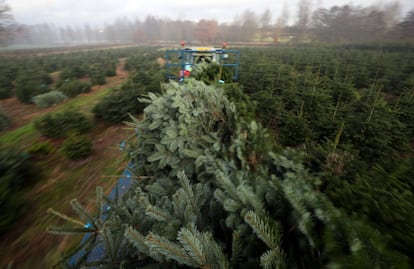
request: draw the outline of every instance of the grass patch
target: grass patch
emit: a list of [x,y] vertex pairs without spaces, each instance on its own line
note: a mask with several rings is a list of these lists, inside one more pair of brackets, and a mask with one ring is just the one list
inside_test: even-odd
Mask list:
[[73,99],[70,99],[61,106],[57,111],[61,111],[67,109],[79,109],[79,111],[86,114],[90,116],[93,116],[92,109],[100,100],[102,98],[106,95],[118,88],[120,87],[120,85],[116,87],[111,87],[102,89],[90,95],[79,96]]
[[40,135],[34,127],[34,125],[32,121],[31,123],[30,123],[19,128],[8,132],[6,132],[0,136],[0,145],[8,145],[19,144],[27,146],[27,144],[36,140],[40,137]]

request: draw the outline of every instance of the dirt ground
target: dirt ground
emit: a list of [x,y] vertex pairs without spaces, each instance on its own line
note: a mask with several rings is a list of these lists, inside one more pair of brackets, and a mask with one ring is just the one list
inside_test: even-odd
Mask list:
[[[40,161],[49,170],[48,177],[37,184],[26,195],[27,204],[26,213],[9,233],[0,238],[0,268],[4,267],[13,260],[13,268],[50,268],[59,258],[62,251],[67,250],[67,246],[77,244],[76,238],[71,237],[51,235],[45,232],[48,226],[59,224],[58,219],[45,213],[50,206],[61,212],[73,217],[78,217],[71,209],[69,204],[70,200],[77,198],[87,208],[93,208],[96,186],[102,186],[106,194],[112,189],[117,180],[118,175],[123,171],[127,163],[123,152],[119,151],[118,144],[130,134],[125,125],[108,126],[102,123],[98,123],[93,132],[87,135],[91,138],[93,145],[93,155],[85,160],[79,161],[70,161],[63,158],[57,153]],[[42,115],[56,109],[56,107],[41,109],[31,105],[22,104],[15,98],[0,101],[0,107],[11,117],[11,125],[6,131],[10,131],[25,125]],[[128,78],[128,73],[122,69],[126,59],[120,59],[116,77],[107,78],[107,84],[100,86],[94,86],[90,92],[83,95],[94,95],[102,89],[119,85]],[[57,147],[63,141],[51,141]]]

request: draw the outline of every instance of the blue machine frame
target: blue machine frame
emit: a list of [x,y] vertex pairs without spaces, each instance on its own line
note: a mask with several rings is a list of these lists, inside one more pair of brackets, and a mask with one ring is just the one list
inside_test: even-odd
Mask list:
[[[194,63],[196,56],[202,56],[213,57],[213,62],[217,62],[220,66],[225,67],[229,67],[233,68],[232,77],[233,81],[237,81],[239,77],[240,55],[240,51],[238,50],[218,48],[183,48],[181,49],[166,50],[165,59],[166,57],[166,65],[167,79],[176,80],[179,76],[178,72],[174,73],[172,69],[179,67],[180,70],[184,70],[190,66],[191,68],[198,63]],[[226,62],[227,58],[232,55],[235,57],[234,62]]]

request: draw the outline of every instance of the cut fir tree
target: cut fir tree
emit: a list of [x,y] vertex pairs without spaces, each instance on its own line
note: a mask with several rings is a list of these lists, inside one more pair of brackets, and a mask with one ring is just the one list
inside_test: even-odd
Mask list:
[[[325,195],[315,190],[312,184],[315,180],[302,164],[300,154],[293,151],[275,152],[271,135],[257,122],[247,122],[237,115],[236,106],[227,99],[223,90],[189,78],[184,84],[171,83],[164,85],[164,95],[150,94],[140,102],[148,102],[142,121],[135,119],[129,124],[135,132],[129,147],[131,179],[131,186],[124,195],[116,195],[113,199],[105,198],[98,192],[96,215],[90,214],[76,202],[71,203],[81,219],[77,220],[51,210],[49,211],[75,225],[62,228],[49,228],[50,232],[60,234],[87,233],[87,239],[78,247],[84,250],[75,263],[61,262],[68,267],[139,268],[353,268],[408,268],[406,257],[392,251],[388,248],[386,239],[370,227],[335,208]],[[99,244],[105,251],[99,258],[92,260],[87,252],[93,250]]]

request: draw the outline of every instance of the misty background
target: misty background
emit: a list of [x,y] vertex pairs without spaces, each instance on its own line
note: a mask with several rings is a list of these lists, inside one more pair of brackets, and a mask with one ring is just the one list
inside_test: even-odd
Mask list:
[[[31,46],[95,44],[106,43],[131,44],[151,44],[174,43],[178,44],[180,40],[185,40],[189,43],[220,44],[224,41],[233,42],[255,42],[270,43],[293,42],[319,42],[339,44],[391,41],[414,41],[414,3],[406,1],[383,1],[368,5],[346,4],[323,7],[322,1],[300,0],[295,4],[285,2],[269,4],[269,1],[258,0],[252,8],[242,1],[238,4],[234,1],[211,1],[207,3],[170,1],[163,3],[157,0],[146,3],[140,3],[126,0],[114,1],[71,1],[61,0],[59,6],[55,0],[37,1],[35,5],[25,0],[16,0],[10,3],[0,0],[0,41],[3,46],[8,45]],[[274,8],[266,8],[266,3]]]

